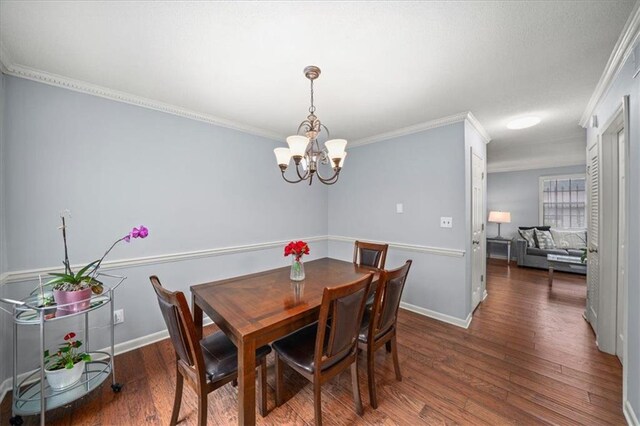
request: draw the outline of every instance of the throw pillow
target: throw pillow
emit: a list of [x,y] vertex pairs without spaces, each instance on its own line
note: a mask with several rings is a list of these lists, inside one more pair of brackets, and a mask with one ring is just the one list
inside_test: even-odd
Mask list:
[[520,235],[523,239],[527,241],[527,246],[530,247],[536,247],[535,241],[534,238],[534,230],[533,228],[531,229],[524,229],[526,230],[521,229],[518,231]]
[[582,249],[587,247],[586,231],[582,230],[578,231],[568,230],[558,230],[552,229],[551,232],[552,236],[557,248],[568,249]]
[[555,249],[556,245],[554,241],[550,231],[542,231],[536,229],[535,232],[536,239],[538,243],[538,248],[543,249]]

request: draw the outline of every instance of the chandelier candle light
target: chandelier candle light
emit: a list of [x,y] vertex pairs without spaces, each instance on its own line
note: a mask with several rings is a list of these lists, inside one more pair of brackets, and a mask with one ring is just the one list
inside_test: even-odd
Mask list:
[[[273,149],[284,180],[290,183],[297,183],[307,180],[312,184],[314,175],[324,184],[329,185],[337,182],[347,154],[345,148],[347,143],[346,139],[329,139],[330,135],[328,128],[322,124],[315,114],[314,97],[314,80],[319,77],[321,70],[316,66],[307,66],[304,70],[304,75],[311,81],[309,115],[298,127],[297,134],[286,138],[289,148],[282,147]],[[297,179],[291,180],[286,177],[285,173],[292,158],[296,166]],[[321,175],[318,168],[319,164],[329,165],[333,170],[333,175],[326,178]],[[321,150],[318,138],[323,128],[326,133],[326,142]],[[301,130],[305,135],[300,135]]]

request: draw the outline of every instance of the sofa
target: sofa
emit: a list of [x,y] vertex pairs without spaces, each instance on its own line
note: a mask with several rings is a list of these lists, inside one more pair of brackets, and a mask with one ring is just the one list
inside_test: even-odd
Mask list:
[[[522,227],[519,229],[530,229],[549,230],[558,242],[555,248],[546,248],[532,247],[519,233],[514,239],[512,244],[515,248],[518,266],[537,268],[544,269],[548,269],[547,255],[551,254],[566,255],[579,257],[583,255],[583,248],[586,247],[586,230],[569,231],[559,230],[554,230],[549,227],[537,226],[539,227]],[[554,269],[565,272],[582,273],[567,265],[555,265]],[[567,242],[563,236],[568,234],[576,234]],[[568,247],[572,245],[577,247]]]

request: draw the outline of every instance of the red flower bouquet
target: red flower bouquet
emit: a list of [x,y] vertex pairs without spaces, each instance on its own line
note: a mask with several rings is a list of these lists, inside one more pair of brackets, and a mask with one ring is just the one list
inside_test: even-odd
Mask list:
[[284,252],[284,256],[293,255],[293,259],[292,266],[290,274],[290,279],[293,281],[302,281],[305,277],[304,266],[301,259],[304,254],[309,254],[309,247],[307,243],[303,241],[292,241],[285,247]]
[[301,257],[309,254],[309,247],[307,243],[303,241],[291,241],[284,249],[284,255],[285,257],[290,255],[294,256],[296,261],[300,261]]

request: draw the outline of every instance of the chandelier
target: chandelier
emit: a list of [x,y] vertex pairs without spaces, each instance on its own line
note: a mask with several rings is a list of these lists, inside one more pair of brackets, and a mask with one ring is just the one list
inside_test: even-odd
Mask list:
[[[310,81],[310,101],[309,114],[306,119],[300,123],[296,135],[289,136],[286,140],[289,148],[282,147],[273,149],[284,180],[290,183],[297,183],[307,180],[311,186],[315,175],[322,184],[330,185],[337,182],[347,154],[345,148],[347,143],[346,139],[330,139],[330,134],[328,128],[322,124],[315,114],[314,97],[314,80],[319,77],[321,70],[316,66],[307,66],[304,70],[304,74]],[[292,158],[294,162],[297,175],[290,179],[284,175]],[[330,177],[324,177],[320,174],[319,165],[328,165],[334,171]],[[319,138],[323,128],[326,134],[326,140],[322,149],[320,147]]]

